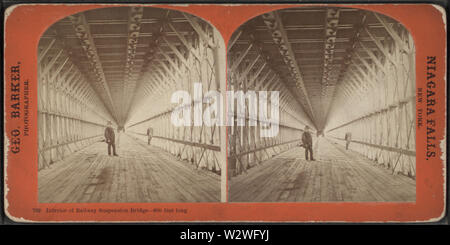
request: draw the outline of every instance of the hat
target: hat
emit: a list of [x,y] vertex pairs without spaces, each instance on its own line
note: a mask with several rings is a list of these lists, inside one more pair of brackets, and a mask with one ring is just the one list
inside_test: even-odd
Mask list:
[[305,130],[309,130],[309,126],[307,124],[305,127]]

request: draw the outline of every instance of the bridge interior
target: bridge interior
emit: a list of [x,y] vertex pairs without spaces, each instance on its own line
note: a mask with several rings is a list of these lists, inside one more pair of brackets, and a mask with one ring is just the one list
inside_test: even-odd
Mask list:
[[[38,76],[39,172],[39,202],[219,202],[221,197],[220,177],[226,158],[221,156],[220,140],[225,137],[217,127],[195,126],[174,127],[170,122],[171,113],[178,104],[170,102],[173,91],[182,90],[192,92],[194,83],[201,83],[204,91],[212,90],[223,91],[225,74],[218,65],[225,62],[225,51],[222,38],[211,25],[194,16],[173,10],[145,7],[114,7],[87,11],[70,16],[55,23],[43,34],[38,47]],[[115,133],[117,157],[108,156],[104,133],[109,120]],[[147,132],[150,127],[154,133],[149,144]],[[200,104],[204,102],[191,100],[187,104]]]
[[[259,119],[251,119],[248,109],[243,117],[249,123],[242,127],[228,127],[228,160],[229,200],[237,202],[253,202],[304,201],[309,202],[348,201],[415,201],[415,51],[412,36],[400,23],[386,16],[363,10],[344,8],[318,7],[306,7],[280,10],[258,16],[241,26],[233,35],[228,46],[228,89],[235,91],[279,91],[280,120],[278,136],[269,138],[260,137],[261,127],[248,126],[251,120],[265,123]],[[305,161],[305,149],[298,146],[306,125],[312,130],[314,161]],[[268,106],[277,106],[276,102],[266,99]],[[345,135],[349,135],[347,149]]]

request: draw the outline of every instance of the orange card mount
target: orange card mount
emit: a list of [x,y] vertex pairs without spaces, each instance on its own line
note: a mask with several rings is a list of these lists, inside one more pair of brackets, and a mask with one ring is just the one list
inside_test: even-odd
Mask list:
[[442,7],[430,4],[326,5],[291,4],[228,5],[212,4],[159,5],[101,4],[22,4],[9,7],[5,13],[4,79],[5,165],[4,201],[6,215],[15,222],[371,222],[431,222],[440,220],[445,212],[446,188],[446,15]]

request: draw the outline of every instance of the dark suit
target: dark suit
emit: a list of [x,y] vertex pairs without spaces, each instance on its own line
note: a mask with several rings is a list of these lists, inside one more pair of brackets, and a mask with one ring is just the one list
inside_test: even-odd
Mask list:
[[118,155],[116,154],[115,143],[115,135],[114,131],[112,127],[107,127],[105,130],[105,138],[106,142],[108,145],[108,155],[111,155],[111,147],[113,151],[113,155]]
[[[302,136],[302,140],[303,146],[305,149],[305,159],[308,160],[314,160],[313,156],[312,145],[312,137],[310,133],[306,131],[305,131]],[[309,158],[308,156],[309,153]]]

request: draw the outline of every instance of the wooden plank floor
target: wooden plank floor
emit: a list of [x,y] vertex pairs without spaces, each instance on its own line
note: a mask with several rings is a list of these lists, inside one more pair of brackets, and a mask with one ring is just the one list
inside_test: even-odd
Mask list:
[[402,175],[392,175],[390,170],[374,165],[374,162],[357,153],[350,150],[346,151],[342,145],[335,144],[325,138],[320,137],[315,151],[315,161],[306,161],[304,155],[304,149],[299,147],[291,149],[248,170],[248,174],[242,174],[231,179],[229,183],[229,201],[234,202],[414,202],[416,195],[415,180]]
[[180,161],[170,154],[156,147],[146,145],[144,141],[133,138],[129,135],[121,133],[116,144],[118,157],[107,156],[107,143],[99,142],[69,156],[63,160],[52,164],[51,168],[42,170],[38,172],[39,202],[44,203],[88,203],[97,202],[104,203],[119,202],[130,203],[153,202],[220,202],[220,176],[204,170],[197,170],[188,163]]

